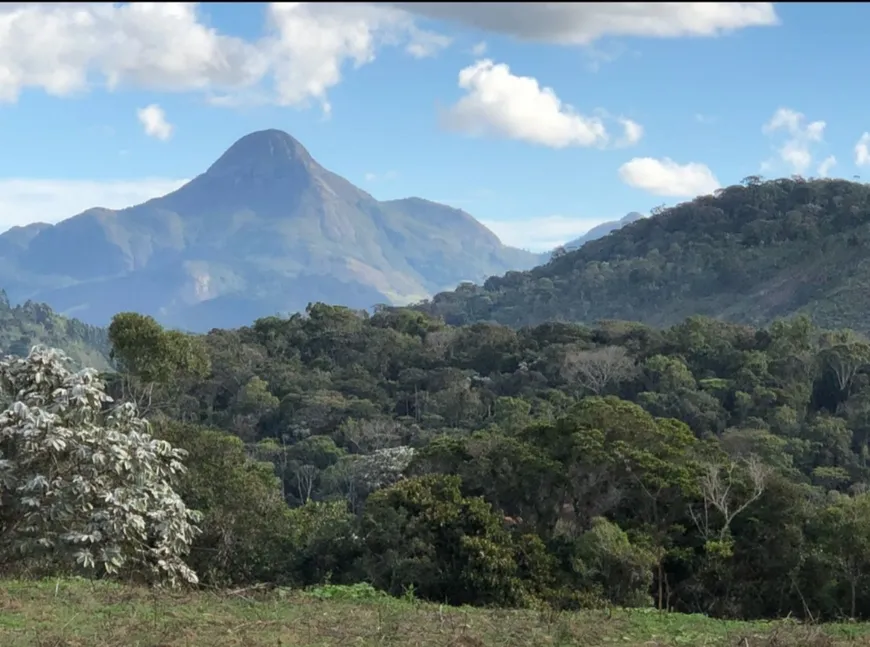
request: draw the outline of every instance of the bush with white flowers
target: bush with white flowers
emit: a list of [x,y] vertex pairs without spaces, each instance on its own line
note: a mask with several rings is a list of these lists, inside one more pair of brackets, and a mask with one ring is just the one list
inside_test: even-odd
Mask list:
[[149,435],[149,427],[131,403],[113,403],[94,368],[73,372],[67,368],[68,358],[58,350],[37,346],[24,358],[0,358],[0,391],[8,407],[0,412],[0,563],[39,558],[55,563],[76,564],[85,570],[111,574],[136,572],[170,584],[195,583],[198,577],[183,561],[198,530],[199,513],[189,510],[173,488],[173,480],[184,471],[184,452]]
[[392,485],[402,479],[405,472],[414,458],[415,450],[409,446],[398,446],[376,450],[370,454],[358,456],[356,465],[356,474],[362,485],[370,492]]

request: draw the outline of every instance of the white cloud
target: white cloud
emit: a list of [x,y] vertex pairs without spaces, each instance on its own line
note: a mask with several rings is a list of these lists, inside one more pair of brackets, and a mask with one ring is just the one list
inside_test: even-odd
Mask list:
[[17,225],[25,225],[35,222],[47,222],[53,224],[93,207],[118,209],[142,203],[152,198],[168,194],[183,185],[187,180],[152,178],[133,180],[103,181],[9,178],[0,180],[0,232]]
[[481,3],[467,2],[389,3],[393,6],[430,18],[440,19],[487,31],[509,35],[520,39],[568,45],[587,45],[604,36],[645,36],[650,37],[713,36],[748,27],[777,25],[778,19],[772,2],[689,2],[685,3],[667,2],[605,3],[503,2]]
[[828,177],[832,168],[836,165],[837,161],[835,156],[829,155],[819,164],[817,172],[820,178]]
[[487,51],[488,47],[486,41],[482,41],[477,43],[472,47],[471,51],[472,55],[476,57],[480,57],[484,55]]
[[254,42],[219,33],[202,19],[198,3],[125,3],[44,3],[0,5],[0,100],[15,101],[25,87],[39,88],[60,97],[87,90],[93,84],[115,88],[129,85],[164,91],[200,91],[229,96],[241,91],[246,97],[267,78],[273,82],[268,100],[287,106],[306,105],[309,98],[326,103],[326,91],[341,80],[341,69],[347,62],[359,67],[373,60],[378,45],[410,41],[411,52],[419,56],[443,46],[446,38],[415,28],[411,15],[393,8],[353,3],[271,3],[267,9],[266,34]]
[[609,139],[601,118],[580,115],[570,106],[563,104],[551,88],[541,87],[535,78],[513,75],[506,64],[497,64],[485,58],[461,70],[459,74],[459,86],[467,92],[446,114],[445,125],[450,129],[475,136],[497,136],[557,148],[572,146],[604,146]]
[[721,186],[710,169],[704,164],[693,162],[681,165],[668,158],[658,159],[645,157],[643,158],[634,158],[620,167],[618,173],[621,180],[630,186],[644,190],[655,195],[674,197],[693,197],[711,193]]
[[870,163],[870,133],[864,132],[854,147],[855,163],[858,166],[864,166]]
[[168,140],[171,136],[173,131],[173,127],[166,119],[165,111],[158,104],[150,104],[144,108],[137,110],[137,117],[144,128],[146,135],[156,138],[163,141]]
[[327,90],[340,82],[342,67],[348,61],[359,67],[374,60],[377,41],[384,39],[395,39],[397,32],[411,28],[412,22],[403,12],[362,4],[338,3],[270,3],[268,11],[269,20],[275,34],[266,47],[272,65],[278,103],[284,105],[303,105],[311,98],[319,100],[328,111]]
[[339,83],[348,64],[357,67],[372,62],[380,47],[403,45],[412,56],[430,56],[447,45],[450,37],[418,28],[414,15],[444,19],[454,23],[526,39],[565,44],[587,44],[604,35],[676,37],[681,36],[710,36],[750,26],[777,24],[776,14],[771,3],[391,3],[271,3],[266,12],[265,34],[251,41],[218,32],[201,15],[199,3],[76,3],[11,3],[0,6],[0,101],[14,102],[25,88],[38,88],[58,97],[86,91],[93,85],[115,88],[136,87],[167,91],[194,91],[206,93],[216,105],[237,105],[268,102],[288,106],[306,106],[312,99],[328,109],[327,90]]
[[161,90],[187,90],[208,87],[233,87],[248,84],[260,78],[265,71],[267,62],[255,46],[240,39],[219,34],[199,21],[196,3],[135,3],[122,5],[110,3],[19,3],[0,6],[0,100],[15,101],[23,88],[38,87],[53,95],[62,96],[85,90],[97,76],[110,89],[129,84]]
[[694,118],[697,123],[707,125],[715,123],[717,120],[716,116],[701,114],[703,113],[695,113]]
[[642,126],[636,122],[632,120],[624,118],[620,118],[619,121],[624,130],[623,137],[617,142],[617,146],[626,147],[637,144],[643,136],[644,130]]
[[[604,110],[598,110],[596,116],[585,116],[578,113],[573,107],[562,102],[551,87],[542,87],[534,77],[513,75],[508,65],[485,58],[459,71],[459,86],[467,93],[445,113],[444,124],[448,129],[474,136],[491,136],[517,140],[553,148],[606,146],[610,140],[603,118],[611,119]],[[643,137],[644,129],[640,124],[630,119],[619,117],[615,120],[622,126],[623,136],[615,142],[615,147],[627,147],[635,144]]]
[[580,218],[557,215],[546,216],[522,220],[481,220],[482,224],[495,233],[504,244],[537,252],[550,250],[582,235],[595,226],[610,219],[604,218]]
[[[781,140],[777,148],[778,159],[787,166],[793,173],[804,174],[812,165],[814,157],[813,147],[823,142],[826,122],[822,121],[815,121],[808,123],[804,114],[788,108],[779,108],[767,123],[762,128],[763,133],[773,138],[785,133],[785,139]],[[769,169],[774,167],[773,161],[769,160],[763,167]]]
[[421,30],[414,28],[411,31],[411,39],[406,48],[406,52],[416,58],[425,58],[434,56],[451,44],[453,39],[451,38],[434,32]]

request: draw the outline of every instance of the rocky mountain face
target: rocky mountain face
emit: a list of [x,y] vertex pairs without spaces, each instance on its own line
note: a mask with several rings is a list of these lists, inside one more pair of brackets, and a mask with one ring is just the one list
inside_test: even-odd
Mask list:
[[105,325],[116,312],[131,310],[154,316],[165,325],[197,331],[248,324],[258,317],[303,310],[309,302],[321,301],[365,309],[377,303],[398,304],[412,302],[465,281],[481,281],[491,275],[534,266],[541,256],[503,245],[496,236],[464,211],[417,198],[382,202],[318,164],[300,143],[282,131],[268,130],[247,135],[231,146],[208,170],[174,192],[122,210],[94,208],[52,226],[41,223],[9,230],[0,236],[0,284],[14,302],[30,299],[47,303],[56,310],[92,324]]

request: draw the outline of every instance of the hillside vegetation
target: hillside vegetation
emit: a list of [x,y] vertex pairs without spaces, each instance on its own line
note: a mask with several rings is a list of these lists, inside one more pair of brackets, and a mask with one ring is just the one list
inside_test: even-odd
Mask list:
[[870,330],[870,244],[870,186],[842,180],[779,179],[766,182],[752,176],[741,186],[731,186],[640,220],[527,272],[512,272],[488,279],[482,286],[466,284],[453,291],[438,294],[422,308],[457,324],[488,320],[516,327],[553,320],[587,322],[611,319],[638,321],[653,325],[671,325],[693,314],[762,326],[783,315],[806,314],[820,326]]
[[[848,330],[823,331],[800,318],[757,329],[694,317],[664,331],[624,322],[591,328],[555,323],[517,330],[487,323],[455,328],[412,309],[385,309],[371,315],[316,303],[303,315],[259,320],[250,327],[194,337],[163,330],[153,319],[130,313],[116,316],[108,332],[120,371],[109,381],[110,394],[137,402],[159,437],[186,451],[187,473],[176,481],[177,492],[190,508],[201,512],[200,531],[174,549],[208,586],[243,588],[261,582],[294,587],[365,582],[386,593],[457,605],[567,609],[650,607],[729,618],[866,618],[870,608],[870,379],[870,343]],[[0,564],[5,573],[83,573],[82,566],[23,561],[17,556]]]
[[[140,644],[194,644],[192,634],[168,634],[190,614],[211,618],[201,632],[221,644],[258,644],[254,640],[316,645],[378,640],[400,644],[598,644],[829,645],[865,640],[863,625],[846,634],[803,627],[729,624],[725,621],[791,618],[810,623],[870,619],[870,340],[847,328],[823,329],[802,315],[756,327],[694,316],[666,328],[610,320],[591,326],[556,322],[518,328],[488,323],[454,326],[414,308],[378,308],[374,314],[316,302],[300,315],[259,319],[249,326],[194,335],[164,328],[151,317],[129,312],[116,314],[107,332],[115,373],[69,372],[55,352],[38,347],[25,358],[0,360],[0,388],[9,408],[0,412],[0,575],[25,596],[40,598],[31,608],[0,616],[20,643],[32,623],[58,635],[71,630],[55,623],[96,605],[80,592],[63,613],[45,600],[46,584],[13,582],[84,576],[103,580],[177,585],[183,590],[236,591],[223,600],[205,594],[154,598],[175,619]],[[333,599],[339,590],[376,591],[377,612],[358,598],[348,607],[324,605],[321,619],[353,614],[336,629],[311,621],[300,635],[296,611],[279,614],[271,597],[242,616],[235,597],[255,598],[263,588],[297,601],[310,586]],[[122,602],[80,626],[84,633],[103,621],[131,644],[142,634],[142,607]],[[446,625],[465,611],[393,605],[380,594],[444,605],[490,608],[490,612],[466,612],[467,640]],[[678,614],[701,614],[724,621],[717,624]],[[145,594],[135,587],[123,594],[131,601]]]
[[17,306],[11,306],[4,292],[0,289],[0,356],[8,354],[26,356],[33,345],[42,344],[63,349],[78,366],[90,366],[100,369],[109,368],[108,357],[110,351],[106,329],[88,325],[78,320],[61,317],[45,304],[30,302]]

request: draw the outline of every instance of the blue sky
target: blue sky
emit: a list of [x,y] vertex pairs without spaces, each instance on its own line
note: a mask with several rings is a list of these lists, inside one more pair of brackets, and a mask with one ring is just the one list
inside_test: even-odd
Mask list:
[[91,206],[123,207],[166,192],[202,172],[241,135],[264,128],[281,128],[299,139],[321,163],[381,199],[418,196],[466,209],[511,244],[541,250],[576,236],[597,223],[706,193],[751,174],[853,177],[870,161],[870,115],[864,78],[870,43],[864,36],[870,13],[868,4],[670,3],[502,3],[207,4],[145,3],[137,5],[11,3],[0,7],[0,231],[35,220],[58,221]]

